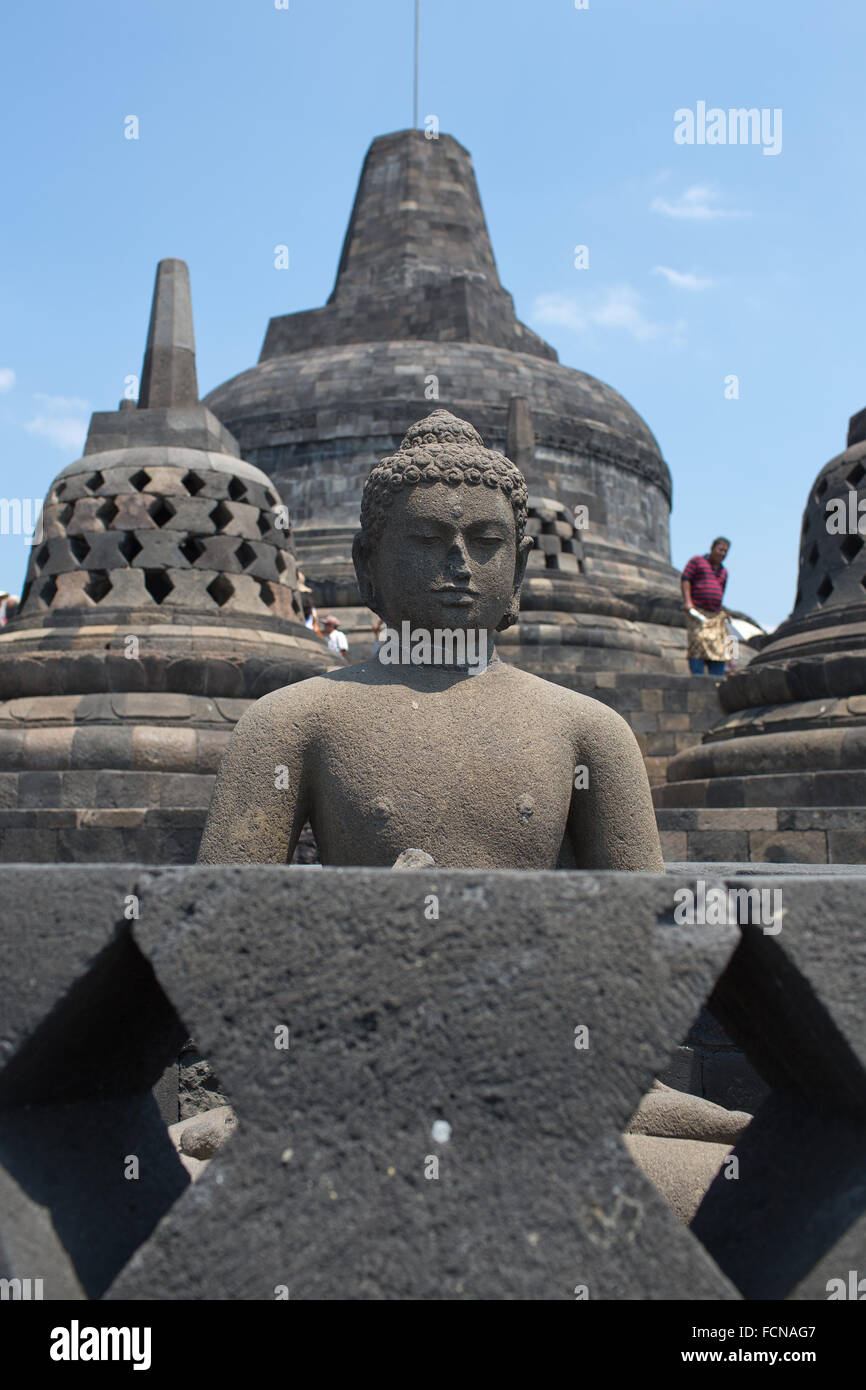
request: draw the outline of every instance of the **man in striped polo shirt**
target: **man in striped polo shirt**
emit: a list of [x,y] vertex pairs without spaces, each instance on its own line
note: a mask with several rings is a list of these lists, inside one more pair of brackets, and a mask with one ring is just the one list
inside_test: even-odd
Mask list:
[[729,573],[723,563],[730,547],[730,541],[722,536],[713,541],[709,554],[691,557],[682,573],[681,581],[684,609],[687,615],[688,657],[690,669],[693,674],[703,674],[706,669],[710,675],[723,675],[726,661],[730,659],[731,651],[730,639],[725,624],[726,615],[722,607],[723,596]]

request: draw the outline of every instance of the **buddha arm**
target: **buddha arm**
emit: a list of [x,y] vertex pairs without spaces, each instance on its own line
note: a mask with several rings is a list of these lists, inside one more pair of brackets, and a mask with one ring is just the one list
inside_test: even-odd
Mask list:
[[575,742],[577,767],[586,769],[584,776],[576,774],[566,834],[571,846],[577,869],[601,869],[664,872],[664,865],[646,770],[638,744],[630,728],[617,713],[592,701],[594,709],[588,719],[581,719]]
[[199,863],[287,863],[291,858],[308,813],[304,759],[305,740],[300,728],[301,721],[286,709],[288,691],[283,690],[264,697],[244,713],[222,759],[198,854]]

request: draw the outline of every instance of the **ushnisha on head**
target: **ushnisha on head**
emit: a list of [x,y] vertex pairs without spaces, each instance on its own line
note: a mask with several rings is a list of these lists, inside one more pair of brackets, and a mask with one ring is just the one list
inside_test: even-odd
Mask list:
[[353,557],[363,600],[393,628],[407,620],[417,627],[503,630],[517,621],[520,589],[532,540],[524,535],[527,518],[527,486],[521,471],[503,455],[487,449],[474,426],[439,408],[409,429],[398,452],[374,466],[366,482],[361,505],[361,529],[354,540]]

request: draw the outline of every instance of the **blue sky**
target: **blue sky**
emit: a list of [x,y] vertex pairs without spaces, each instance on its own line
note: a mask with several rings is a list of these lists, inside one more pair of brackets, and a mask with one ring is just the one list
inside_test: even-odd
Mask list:
[[[672,559],[679,566],[720,532],[732,537],[728,602],[772,626],[793,606],[801,513],[814,475],[844,444],[848,416],[866,405],[866,346],[862,338],[865,125],[861,83],[866,7],[848,0],[590,0],[586,11],[559,0],[422,0],[421,117],[431,113],[472,152],[501,275],[522,318],[556,345],[562,361],[609,381],[645,417],[673,474]],[[0,55],[5,197],[0,229],[0,497],[41,498],[59,468],[79,455],[90,410],[116,408],[126,376],[140,371],[155,264],[162,256],[182,256],[191,267],[201,394],[256,361],[269,316],[322,304],[329,294],[363,156],[373,136],[412,124],[412,0],[291,0],[284,11],[269,0],[51,0],[4,11]],[[766,156],[759,145],[675,144],[675,111],[707,107],[782,110],[782,152]],[[0,536],[0,587],[19,591],[28,552],[24,538]],[[273,247],[290,246],[290,270],[275,270]],[[140,140],[124,139],[124,118],[139,117]],[[589,246],[589,270],[573,267],[577,244]],[[739,400],[725,399],[725,377],[739,377]]]

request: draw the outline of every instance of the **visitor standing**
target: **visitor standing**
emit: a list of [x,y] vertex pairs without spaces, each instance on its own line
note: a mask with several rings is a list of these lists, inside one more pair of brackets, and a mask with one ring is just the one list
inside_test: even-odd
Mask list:
[[683,606],[687,616],[687,654],[691,673],[698,674],[723,675],[731,652],[731,642],[726,626],[726,615],[722,606],[728,573],[723,563],[731,544],[727,538],[719,537],[714,540],[708,553],[692,557],[684,568],[681,578]]

